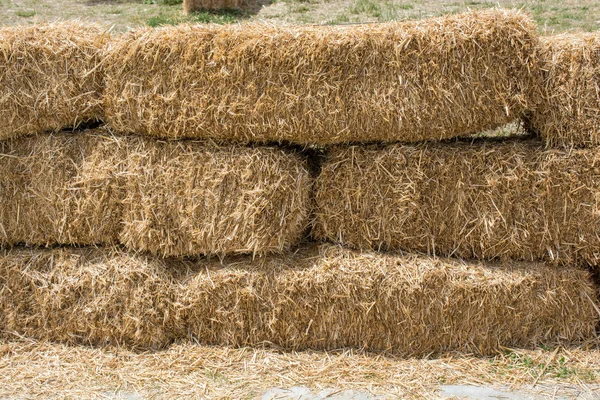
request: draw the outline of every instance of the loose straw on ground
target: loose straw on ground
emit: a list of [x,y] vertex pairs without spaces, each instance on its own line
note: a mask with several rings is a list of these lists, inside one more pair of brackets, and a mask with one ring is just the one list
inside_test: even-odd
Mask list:
[[[94,399],[101,397],[195,398],[220,399],[259,397],[272,388],[309,387],[315,395],[325,388],[341,390],[357,390],[375,395],[407,399],[440,398],[440,385],[478,385],[488,387],[499,386],[500,390],[516,389],[520,395],[530,394],[542,398],[596,398],[600,397],[598,366],[600,362],[600,352],[596,343],[592,348],[563,348],[558,351],[506,349],[490,359],[452,353],[437,358],[409,359],[345,350],[333,352],[283,352],[278,350],[205,346],[187,343],[178,344],[165,351],[136,353],[124,348],[96,348],[23,340],[0,342],[0,396],[7,398],[37,397],[41,398]],[[537,379],[543,367],[547,371]],[[529,387],[538,380],[536,388]]]

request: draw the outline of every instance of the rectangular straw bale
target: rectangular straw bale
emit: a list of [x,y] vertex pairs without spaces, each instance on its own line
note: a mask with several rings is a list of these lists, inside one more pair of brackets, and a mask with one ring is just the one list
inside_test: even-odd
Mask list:
[[600,33],[590,33],[568,34],[542,38],[540,54],[544,79],[544,89],[540,104],[531,115],[530,123],[533,130],[540,134],[550,146],[593,146],[600,145]]
[[100,64],[103,49],[108,39],[107,34],[98,27],[85,23],[71,21],[59,23],[0,28],[0,140],[27,134],[58,130],[65,127],[74,127],[85,121],[98,119],[102,117],[100,92],[102,79]]
[[88,245],[120,242],[133,249],[149,251],[162,256],[241,253],[261,254],[283,250],[297,242],[308,226],[311,197],[312,181],[303,156],[286,150],[270,147],[217,146],[213,144],[188,141],[166,143],[134,136],[112,136],[109,130],[99,129],[85,133],[41,135],[0,142],[0,203],[0,244],[9,245],[20,243],[35,245],[68,244]]
[[316,238],[329,240],[360,249],[402,250],[480,259],[510,258],[520,260],[549,260],[565,264],[583,261],[598,266],[600,258],[600,153],[592,150],[544,150],[543,143],[531,140],[521,141],[502,141],[445,144],[397,145],[385,147],[338,147],[330,153],[316,182],[316,213],[313,233]]
[[114,250],[75,249],[64,248],[49,250],[29,250],[15,249],[7,252],[0,259],[0,274],[6,282],[0,290],[0,304],[5,315],[4,333],[21,335],[46,340],[99,345],[113,344],[137,347],[160,347],[168,344],[171,339],[185,334],[177,313],[182,311],[175,301],[169,275],[161,261],[152,261],[143,256],[136,256]]
[[165,259],[111,249],[12,250],[0,259],[0,274],[7,283],[0,288],[0,306],[6,316],[5,333],[73,343],[120,344],[137,347],[163,347],[175,340],[193,340],[203,344],[242,346],[272,344],[289,350],[311,348],[328,350],[349,347],[407,355],[424,355],[432,352],[461,351],[489,354],[506,347],[531,347],[539,345],[572,344],[594,337],[598,315],[595,310],[596,292],[588,271],[570,266],[551,268],[539,263],[478,263],[411,255],[397,256],[358,252],[326,245],[305,247],[294,253],[258,258],[247,256],[206,260]]
[[116,242],[120,231],[123,192],[119,180],[124,168],[124,139],[112,137],[100,131],[90,131],[86,133],[41,135],[7,140],[0,143],[0,245],[11,245],[22,243],[36,245],[69,244],[95,244]]
[[107,54],[104,104],[107,120],[118,131],[168,138],[192,137],[249,142],[287,141],[302,144],[327,144],[351,141],[398,141],[411,142],[472,134],[510,122],[531,104],[531,86],[539,87],[538,59],[535,53],[539,43],[533,22],[520,12],[503,10],[486,10],[417,21],[345,26],[277,26],[262,24],[245,24],[222,26],[182,26],[143,30],[125,36],[112,45]]
[[312,183],[304,158],[298,154],[272,147],[219,146],[209,143],[188,141],[162,142],[140,138],[130,148],[122,231],[119,239],[127,247],[165,256],[208,254],[249,253],[262,254],[284,250],[297,242],[308,226]]

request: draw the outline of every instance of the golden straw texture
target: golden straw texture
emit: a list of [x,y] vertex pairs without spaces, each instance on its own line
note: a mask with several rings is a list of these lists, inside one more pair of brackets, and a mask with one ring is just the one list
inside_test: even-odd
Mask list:
[[103,49],[109,36],[98,27],[74,21],[60,23],[0,28],[0,140],[45,131],[56,131],[65,127],[74,127],[85,121],[98,119],[102,117],[100,98],[102,75],[100,64]]
[[474,143],[402,145],[383,147],[339,147],[331,152],[316,183],[316,210],[314,236],[357,248],[416,251],[433,254],[482,259],[507,258],[522,260],[550,260],[566,264],[583,261],[596,265],[600,262],[600,209],[600,157],[596,150],[545,150],[542,142],[524,140],[500,142],[480,141]]
[[132,146],[128,156],[129,160],[123,228],[120,238],[122,243],[131,248],[168,256],[207,254],[247,253],[262,254],[281,251],[296,243],[308,227],[311,198],[312,181],[302,156],[276,148],[229,146],[222,147],[201,142],[161,142],[140,138]]
[[311,203],[310,193],[312,181],[302,156],[282,149],[267,147],[216,146],[211,144],[187,141],[168,143],[131,136],[114,136],[107,130],[100,129],[86,133],[42,135],[0,142],[0,203],[0,245],[23,243],[39,245],[62,244],[100,244],[121,242],[129,247],[162,255],[182,255],[244,253],[262,254],[285,249],[298,241],[308,226]]
[[54,250],[13,250],[0,257],[0,274],[6,282],[0,292],[0,304],[5,315],[4,332],[71,343],[114,344],[149,347],[164,345],[172,338],[183,334],[183,325],[178,322],[178,312],[182,311],[182,306],[175,310],[176,302],[169,283],[167,272],[157,266],[161,262],[151,262],[142,256],[138,257],[97,250],[58,249]]
[[[318,351],[290,352],[266,348],[237,348],[179,343],[163,351],[136,352],[126,348],[112,346],[99,348],[81,345],[77,346],[27,339],[0,341],[0,397],[4,399],[63,399],[96,400],[100,398],[198,399],[221,400],[260,398],[275,400],[292,399],[396,399],[409,400],[440,399],[444,385],[475,385],[493,388],[501,387],[507,395],[487,399],[565,399],[592,400],[600,398],[600,377],[598,373],[600,354],[597,341],[579,347],[524,349],[505,349],[492,357],[481,357],[465,354],[452,353],[423,358],[409,358],[344,349],[326,352]],[[308,396],[292,397],[291,391],[278,391],[272,388],[289,388],[303,385],[313,392]],[[323,388],[331,388],[330,395],[323,397]],[[350,391],[340,395],[339,390]]]
[[447,16],[428,20],[352,26],[274,26],[262,24],[183,26],[141,30],[120,38],[108,50],[104,101],[107,120],[115,130],[167,138],[193,137],[246,142],[286,141],[303,144],[327,144],[351,141],[417,141],[467,135],[506,123],[518,117],[531,102],[527,95],[539,88],[538,58],[535,52],[538,47],[534,24],[522,14],[504,9]]
[[578,147],[600,145],[600,33],[586,33],[584,34],[568,34],[543,38],[540,55],[543,61],[542,65],[544,78],[544,92],[539,105],[531,115],[531,123],[533,130],[540,134],[550,146]]
[[141,348],[166,346],[176,339],[192,339],[204,344],[244,346],[270,343],[288,349],[333,349],[351,347],[389,351],[396,354],[417,355],[456,350],[486,354],[495,352],[503,346],[529,347],[541,344],[573,343],[594,337],[598,316],[592,302],[596,300],[596,290],[587,271],[571,267],[548,268],[543,264],[525,263],[485,264],[410,255],[396,256],[356,252],[326,245],[319,247],[308,247],[287,255],[257,258],[237,256],[220,262],[216,259],[195,261],[157,258],[114,250],[87,249],[13,250],[0,257],[0,274],[6,282],[0,290],[0,303],[6,319],[4,333],[73,343],[122,344]]
[[104,134],[100,131],[91,131],[84,134],[49,134],[9,140],[0,142],[0,232],[0,245],[11,245],[22,243],[41,245],[56,244],[96,244],[116,242],[120,229],[123,194],[120,178],[124,172],[125,150],[121,140]]

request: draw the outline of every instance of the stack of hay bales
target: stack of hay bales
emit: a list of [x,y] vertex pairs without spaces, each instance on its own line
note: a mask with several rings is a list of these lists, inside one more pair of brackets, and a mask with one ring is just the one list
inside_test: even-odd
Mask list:
[[[577,343],[593,338],[598,321],[597,290],[585,263],[596,265],[600,248],[597,235],[600,170],[592,149],[547,149],[535,139],[440,142],[490,129],[524,116],[541,130],[544,112],[555,116],[569,107],[548,95],[550,84],[566,87],[549,66],[548,47],[540,43],[532,23],[518,12],[491,10],[422,21],[346,27],[278,27],[261,25],[182,27],[142,30],[111,39],[100,31],[78,33],[96,46],[97,51],[76,56],[85,66],[63,60],[66,39],[45,43],[58,46],[51,61],[35,32],[51,31],[55,26],[9,30],[20,51],[6,50],[0,70],[0,81],[17,69],[59,77],[53,62],[67,67],[62,88],[82,88],[82,80],[100,74],[86,90],[61,93],[90,105],[63,115],[46,110],[61,110],[68,101],[50,84],[43,114],[31,99],[28,73],[10,77],[22,91],[1,98],[18,123],[5,125],[0,146],[0,245],[0,336],[23,335],[46,340],[157,349],[179,340],[237,346],[273,344],[285,349],[332,349],[350,347],[415,356],[456,350],[490,355],[502,348]],[[88,130],[56,132],[59,128],[72,127],[92,114],[107,125]],[[310,146],[324,151],[318,158]],[[45,62],[36,70],[36,56]],[[578,89],[592,91],[585,82]]]
[[565,265],[583,264],[595,267],[600,265],[600,207],[600,175],[597,132],[600,126],[600,34],[583,34],[543,38],[539,46],[541,90],[536,90],[536,106],[524,115],[526,125],[543,139],[478,140],[467,142],[443,143],[401,144],[382,147],[340,146],[331,151],[316,182],[316,210],[314,234],[316,238],[332,240],[354,248],[419,251],[430,254],[485,259],[545,260]]
[[348,346],[408,355],[426,355],[433,352],[461,351],[491,354],[501,346],[522,347],[580,341],[594,335],[596,316],[591,300],[597,293],[586,271],[569,267],[548,268],[543,263],[486,263],[434,258],[414,255],[399,256],[356,252],[331,245],[307,246],[284,255],[258,258],[239,257],[207,260],[166,259],[114,249],[89,249],[11,250],[0,259],[0,275],[4,280],[0,295],[0,306],[5,315],[5,330],[36,338],[97,345],[110,344],[147,348],[161,348],[177,340],[192,339],[205,344],[244,346],[271,343],[286,349],[335,349]]

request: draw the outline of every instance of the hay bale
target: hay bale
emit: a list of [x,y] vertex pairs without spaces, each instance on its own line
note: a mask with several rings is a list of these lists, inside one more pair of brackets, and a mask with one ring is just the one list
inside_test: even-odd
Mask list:
[[269,343],[288,349],[334,349],[350,347],[408,355],[420,355],[454,350],[488,354],[503,348],[574,343],[594,337],[598,316],[592,302],[596,301],[596,290],[587,271],[571,267],[547,268],[545,264],[526,263],[486,264],[411,255],[401,256],[361,253],[327,245],[320,247],[308,247],[287,255],[258,258],[240,257],[195,261],[157,258],[114,250],[57,249],[41,251],[13,250],[0,259],[0,274],[7,283],[0,288],[0,306],[6,316],[5,333],[73,343],[122,344],[137,347],[163,347],[175,340],[187,338],[205,344],[244,346]]
[[515,141],[478,141],[473,143],[402,145],[383,147],[338,147],[330,153],[316,182],[316,213],[313,236],[361,249],[402,250],[480,259],[510,258],[520,260],[548,260],[565,264],[583,261],[597,266],[600,261],[600,160],[597,150],[544,150],[543,143],[531,140]]
[[13,250],[0,257],[0,274],[6,281],[0,291],[0,304],[5,315],[4,335],[16,334],[46,340],[99,345],[113,344],[147,348],[165,346],[172,338],[183,335],[183,326],[179,321],[173,292],[169,282],[169,275],[160,262],[151,261],[143,256],[135,256],[114,250],[72,249],[65,248],[50,250]]
[[70,21],[60,23],[0,28],[0,122],[0,139],[8,138],[47,131],[56,131],[65,127],[74,127],[86,121],[100,119],[102,115],[100,92],[101,92],[102,73],[100,66],[102,51],[109,36],[98,27],[85,23]]
[[188,141],[166,143],[140,137],[112,136],[109,130],[101,129],[77,134],[43,135],[0,142],[0,204],[0,245],[11,245],[22,243],[35,245],[70,244],[83,245],[121,243],[133,249],[149,251],[162,256],[241,253],[263,254],[283,250],[297,242],[308,226],[312,183],[304,158],[298,154],[272,147],[217,146],[213,144]]
[[540,103],[530,117],[531,128],[543,137],[550,146],[594,146],[600,144],[600,33],[581,33],[542,38],[541,55],[544,78],[544,90]]
[[127,153],[129,161],[124,204],[123,225],[120,240],[127,247],[165,256],[241,253],[263,254],[282,251],[299,241],[309,222],[311,179],[304,158],[279,148],[263,147],[221,146],[200,142],[161,142],[139,138]]
[[487,10],[418,21],[346,26],[276,26],[261,24],[248,24],[221,26],[182,26],[142,30],[121,38],[107,51],[104,105],[107,119],[115,130],[167,138],[193,137],[246,142],[286,141],[303,144],[326,144],[350,141],[401,141],[410,142],[467,135],[504,124],[519,117],[522,111],[531,105],[532,86],[539,88],[538,59],[535,53],[538,45],[534,24],[524,14],[503,10]]
[[109,136],[105,132],[97,130],[85,133],[41,135],[7,140],[0,143],[0,245],[11,245],[22,243],[37,245],[68,244],[93,244],[112,243],[117,242],[120,228],[123,194],[120,178],[124,172],[125,148],[122,139]]

